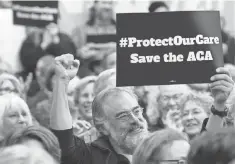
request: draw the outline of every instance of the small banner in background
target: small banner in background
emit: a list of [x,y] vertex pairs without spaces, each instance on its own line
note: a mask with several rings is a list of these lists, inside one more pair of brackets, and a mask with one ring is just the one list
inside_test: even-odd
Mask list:
[[58,7],[58,1],[14,1],[12,2],[13,16],[13,21],[15,25],[35,26],[38,27],[44,27],[50,23],[56,23],[57,25],[58,12],[59,14]]

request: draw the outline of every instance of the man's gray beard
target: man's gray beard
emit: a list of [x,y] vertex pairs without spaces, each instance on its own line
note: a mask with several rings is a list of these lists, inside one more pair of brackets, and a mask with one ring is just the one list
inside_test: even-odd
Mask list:
[[147,132],[143,132],[134,136],[129,136],[127,135],[124,141],[119,143],[120,148],[122,149],[125,154],[127,154],[132,155],[137,147],[141,142],[141,141],[147,137],[149,133],[146,131]]

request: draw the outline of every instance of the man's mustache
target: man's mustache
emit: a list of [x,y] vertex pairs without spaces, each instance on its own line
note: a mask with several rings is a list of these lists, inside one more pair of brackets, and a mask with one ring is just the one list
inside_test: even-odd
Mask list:
[[128,132],[130,133],[138,129],[144,129],[144,126],[139,124],[140,125],[135,125],[130,128]]

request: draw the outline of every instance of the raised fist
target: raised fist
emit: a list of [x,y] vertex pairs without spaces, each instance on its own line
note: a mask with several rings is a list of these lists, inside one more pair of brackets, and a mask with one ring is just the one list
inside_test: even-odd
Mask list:
[[69,80],[73,79],[76,75],[78,71],[80,63],[80,61],[78,60],[74,60],[74,56],[71,54],[65,54],[55,58],[55,62],[56,66],[55,68],[56,76],[61,79],[65,79]]

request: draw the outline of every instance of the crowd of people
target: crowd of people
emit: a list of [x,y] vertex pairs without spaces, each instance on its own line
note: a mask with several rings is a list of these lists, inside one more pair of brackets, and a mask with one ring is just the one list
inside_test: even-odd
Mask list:
[[[0,164],[5,163],[14,164],[18,163],[73,164],[231,164],[235,163],[235,134],[234,123],[235,113],[234,66],[232,37],[222,31],[224,39],[224,52],[225,66],[217,69],[215,75],[211,77],[211,83],[199,84],[188,84],[148,86],[116,87],[116,45],[115,41],[116,25],[111,1],[95,1],[90,11],[90,17],[86,24],[75,29],[72,36],[60,32],[58,27],[53,23],[44,28],[27,28],[28,35],[21,47],[20,56],[24,71],[14,75],[9,64],[0,59]],[[148,12],[158,12],[169,11],[169,7],[163,2],[158,1],[150,4]]]

